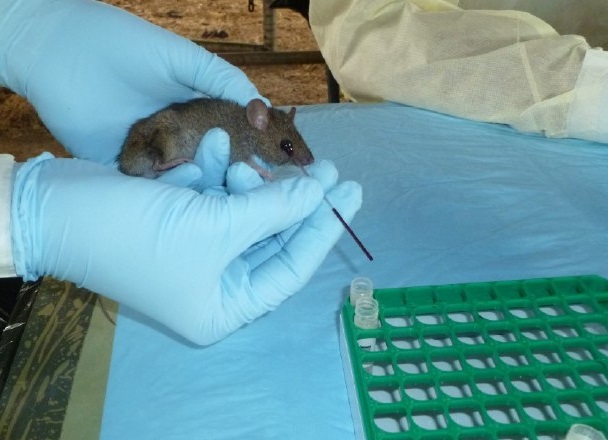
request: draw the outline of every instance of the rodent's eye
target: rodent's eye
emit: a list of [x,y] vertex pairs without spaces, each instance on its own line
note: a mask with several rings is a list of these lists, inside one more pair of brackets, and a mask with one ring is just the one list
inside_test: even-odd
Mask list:
[[293,154],[293,144],[291,140],[287,139],[284,139],[280,141],[280,147],[290,158]]

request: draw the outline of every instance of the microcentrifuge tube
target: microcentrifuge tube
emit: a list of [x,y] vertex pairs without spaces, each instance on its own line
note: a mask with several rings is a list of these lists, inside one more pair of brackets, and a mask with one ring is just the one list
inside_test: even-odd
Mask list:
[[571,426],[564,440],[606,440],[606,438],[601,432],[596,430],[592,427],[588,425],[580,424],[576,424]]
[[[378,328],[380,324],[378,317],[379,313],[378,307],[378,303],[372,296],[364,295],[357,300],[355,307],[354,322],[355,326],[365,330]],[[366,337],[357,339],[357,343],[362,350],[372,352],[377,350],[376,339],[375,337]],[[374,366],[372,362],[363,362],[362,366],[364,370],[371,374]]]
[[373,283],[371,279],[364,277],[357,277],[352,280],[350,288],[350,301],[351,305],[355,306],[357,301],[360,297],[364,296],[373,297]]
[[362,296],[356,301],[355,308],[354,322],[356,326],[362,329],[374,329],[379,327],[378,314],[379,316],[378,303],[373,297],[364,295]]
[[[379,311],[378,310],[378,302],[370,296],[362,296],[357,301],[355,306],[354,323],[356,326],[362,329],[374,329],[378,328],[380,324],[378,318]],[[372,350],[375,345],[375,338],[365,338],[358,341],[360,348],[368,350]]]

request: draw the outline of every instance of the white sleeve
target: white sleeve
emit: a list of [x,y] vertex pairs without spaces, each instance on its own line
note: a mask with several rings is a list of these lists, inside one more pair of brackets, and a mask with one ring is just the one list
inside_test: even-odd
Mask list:
[[8,154],[0,154],[0,278],[9,277],[13,277],[17,275],[15,269],[13,259],[10,228],[11,206],[12,184],[12,175],[15,164],[14,157]]

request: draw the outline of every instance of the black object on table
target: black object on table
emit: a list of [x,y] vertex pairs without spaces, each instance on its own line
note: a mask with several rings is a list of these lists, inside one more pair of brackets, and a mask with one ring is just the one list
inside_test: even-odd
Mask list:
[[34,282],[29,282],[23,283],[21,278],[0,279],[0,307],[6,315],[6,321],[3,321],[0,336],[0,394],[5,384],[11,366],[21,339],[27,321],[39,288],[42,278]]

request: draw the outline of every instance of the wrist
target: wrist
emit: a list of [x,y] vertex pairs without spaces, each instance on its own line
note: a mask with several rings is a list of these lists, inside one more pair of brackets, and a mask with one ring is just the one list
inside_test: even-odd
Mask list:
[[39,164],[54,157],[51,153],[44,153],[39,156],[29,160],[23,164],[16,164],[11,176],[12,182],[10,206],[10,232],[13,264],[16,274],[23,277],[25,281],[33,281],[43,275],[36,266],[34,256],[35,250],[40,248],[39,243],[35,243],[38,237],[34,226],[35,220],[27,207],[36,190],[35,184],[40,168]]

